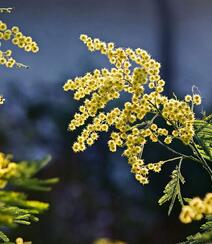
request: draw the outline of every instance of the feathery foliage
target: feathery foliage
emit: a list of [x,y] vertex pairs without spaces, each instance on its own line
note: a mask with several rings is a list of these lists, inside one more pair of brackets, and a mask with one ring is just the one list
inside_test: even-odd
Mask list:
[[172,173],[171,175],[171,179],[165,187],[164,192],[163,190],[164,195],[160,198],[158,202],[160,206],[166,202],[170,201],[170,203],[168,212],[169,216],[173,208],[176,198],[177,197],[181,205],[183,206],[183,199],[181,193],[181,188],[180,184],[182,183],[183,185],[185,182],[184,178],[182,175],[180,170],[182,161],[183,160],[181,157],[179,164],[180,165],[177,165],[175,169]]
[[193,235],[188,236],[184,242],[180,242],[180,244],[199,244],[208,243],[206,244],[212,243],[212,215],[208,215],[206,218],[206,223],[201,226],[200,228],[202,231],[203,232],[199,232]]
[[198,152],[202,155],[201,156],[207,160],[212,161],[212,115],[206,117],[201,120],[196,120],[194,125],[195,131],[196,147],[198,148]]
[[[48,156],[41,160],[31,161],[23,161],[19,163],[15,163],[11,161],[12,157],[7,155],[1,154],[0,163],[0,181],[2,182],[1,186],[0,195],[0,227],[8,227],[10,228],[17,227],[18,224],[29,225],[33,222],[36,222],[40,219],[36,216],[42,213],[48,209],[49,205],[48,203],[28,199],[28,195],[22,192],[16,191],[17,188],[27,189],[39,191],[47,191],[51,190],[51,185],[59,181],[57,178],[46,179],[46,180],[36,178],[35,175],[38,172],[50,161],[51,157]],[[4,243],[8,243],[9,239],[4,232],[0,232],[0,238]]]

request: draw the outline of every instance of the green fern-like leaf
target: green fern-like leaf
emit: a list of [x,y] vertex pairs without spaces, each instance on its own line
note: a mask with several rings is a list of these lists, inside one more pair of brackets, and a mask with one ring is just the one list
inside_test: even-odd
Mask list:
[[212,161],[212,115],[209,116],[201,120],[195,120],[194,126],[195,130],[195,136],[196,146],[201,156],[207,160]]
[[43,158],[44,159],[39,160],[23,161],[19,162],[19,172],[22,174],[20,175],[26,177],[24,178],[29,178],[33,176],[43,168],[50,162],[52,156],[48,155]]
[[180,185],[181,183],[184,184],[185,182],[184,178],[181,173],[180,171],[180,167],[182,160],[182,158],[178,166],[176,166],[176,169],[172,172],[171,176],[171,180],[169,182],[165,187],[164,192],[163,190],[164,195],[158,200],[159,205],[161,205],[169,201],[170,201],[169,210],[168,209],[168,214],[169,216],[173,208],[176,199],[177,197],[181,205],[183,205],[183,199],[181,193],[181,189]]
[[10,241],[8,237],[1,231],[0,232],[0,241],[1,239],[4,243],[8,243]]
[[[5,179],[10,185],[21,188],[29,190],[42,191],[49,191],[51,190],[51,186],[57,183],[58,182],[58,178],[43,179],[39,179],[35,177],[34,177],[36,173],[40,171],[42,168],[46,166],[51,159],[51,156],[46,156],[44,159],[31,161],[23,161],[18,163],[17,173],[13,176],[8,179]],[[1,177],[2,181],[3,180],[5,178]]]
[[[2,175],[0,179],[7,182],[7,186],[9,186],[9,188],[0,189],[0,227],[15,227],[20,224],[25,225],[29,225],[33,222],[37,222],[39,220],[37,215],[42,213],[48,209],[49,205],[48,203],[33,200],[29,200],[27,194],[23,192],[19,192],[15,191],[16,187],[26,189],[44,191],[50,190],[52,185],[59,181],[57,178],[45,179],[40,179],[36,178],[35,174],[45,166],[49,162],[50,158],[49,156],[42,160],[34,161],[23,161],[19,163],[12,163],[16,165],[14,173],[9,176]],[[0,232],[0,243],[11,243],[7,237],[3,232]],[[28,241],[23,243],[29,243]],[[4,157],[8,158],[7,156]]]
[[211,244],[212,242],[212,215],[210,215],[206,217],[207,222],[200,227],[200,228],[202,231],[203,232],[199,232],[193,235],[188,236],[186,239],[186,241],[179,243],[182,244]]

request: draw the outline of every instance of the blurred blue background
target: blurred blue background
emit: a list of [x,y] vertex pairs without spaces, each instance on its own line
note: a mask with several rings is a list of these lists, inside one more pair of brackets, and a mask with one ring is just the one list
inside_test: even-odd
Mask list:
[[[91,243],[95,239],[103,236],[126,241],[130,244],[149,243],[174,243],[184,239],[186,235],[198,230],[199,223],[184,226],[177,220],[180,209],[178,206],[171,217],[167,217],[167,206],[162,208],[157,205],[157,201],[161,195],[163,187],[168,181],[169,175],[174,166],[164,170],[161,174],[152,176],[150,185],[143,187],[136,182],[125,159],[120,157],[120,153],[112,154],[106,150],[107,137],[103,137],[94,147],[89,149],[85,153],[77,154],[72,153],[71,145],[79,132],[73,133],[67,132],[67,126],[77,109],[78,105],[72,98],[72,94],[64,93],[62,87],[66,80],[104,66],[108,66],[107,60],[99,54],[89,53],[86,48],[79,40],[80,33],[85,33],[103,40],[115,42],[117,46],[134,48],[140,47],[149,51],[162,65],[162,75],[166,82],[167,95],[174,91],[180,98],[191,91],[192,84],[199,88],[202,97],[204,110],[211,111],[211,86],[212,34],[211,30],[212,18],[212,2],[208,0],[201,1],[197,0],[109,0],[105,1],[89,0],[84,1],[80,0],[24,1],[1,0],[1,7],[14,7],[15,11],[11,14],[1,14],[1,19],[10,25],[18,25],[26,35],[31,35],[39,44],[40,52],[35,55],[14,48],[14,55],[18,61],[27,64],[31,68],[23,70],[0,68],[1,75],[0,92],[6,99],[5,105],[1,107],[0,131],[1,151],[14,154],[16,160],[41,158],[47,154],[51,154],[53,159],[50,165],[41,173],[41,177],[59,176],[61,180],[51,193],[32,195],[51,202],[51,210],[42,217],[40,222],[29,227],[22,227],[14,231],[12,235],[22,235],[36,244],[76,244]],[[186,162],[183,172],[187,178],[184,192],[188,197],[196,194],[200,195],[209,189],[207,176],[199,166]],[[169,154],[161,152],[160,148],[152,148],[146,149],[145,158],[154,161],[167,158]],[[2,43],[2,48],[10,47],[9,43]],[[196,180],[202,177],[201,184],[195,185]]]

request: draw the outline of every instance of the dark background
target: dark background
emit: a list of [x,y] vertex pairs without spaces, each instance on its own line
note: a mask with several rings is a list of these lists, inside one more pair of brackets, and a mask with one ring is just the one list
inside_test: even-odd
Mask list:
[[[26,63],[31,68],[26,70],[7,69],[0,66],[1,77],[0,92],[6,97],[6,103],[1,108],[0,131],[1,151],[8,153],[13,153],[16,160],[29,159],[39,159],[47,154],[51,154],[53,159],[47,168],[40,173],[40,177],[60,177],[60,182],[51,193],[43,193],[33,194],[32,197],[51,202],[51,210],[42,217],[40,222],[29,227],[21,227],[13,232],[14,236],[20,235],[36,244],[88,244],[95,239],[103,236],[126,241],[130,244],[151,243],[158,243],[171,244],[184,239],[189,234],[196,232],[201,222],[185,225],[181,224],[177,218],[181,207],[177,206],[171,217],[167,217],[167,206],[159,207],[157,201],[161,195],[164,185],[168,182],[170,173],[173,169],[174,165],[167,166],[160,175],[152,175],[150,185],[143,187],[136,182],[125,159],[120,156],[120,152],[113,154],[107,150],[107,137],[103,136],[94,146],[83,153],[77,155],[72,152],[71,146],[79,132],[69,133],[67,127],[69,122],[77,110],[78,104],[72,98],[72,94],[63,92],[62,86],[67,79],[101,67],[108,66],[106,59],[98,54],[89,53],[86,48],[79,40],[79,34],[84,33],[108,41],[114,41],[118,46],[135,48],[140,47],[149,51],[162,65],[162,76],[167,81],[166,90],[168,95],[174,91],[180,98],[191,91],[192,84],[198,86],[203,99],[203,108],[211,112],[211,86],[212,34],[211,30],[212,20],[212,2],[208,0],[131,0],[87,0],[17,1],[1,1],[1,7],[15,7],[15,12],[11,14],[1,14],[1,19],[10,25],[19,25],[24,33],[31,36],[39,43],[40,52],[35,55],[14,48],[14,55],[18,61]],[[185,161],[182,172],[186,178],[186,183],[183,192],[188,197],[195,195],[203,196],[205,192],[210,190],[207,174],[196,164]],[[171,156],[158,147],[148,147],[145,153],[145,159],[152,162]],[[8,43],[2,43],[2,49],[9,47]]]

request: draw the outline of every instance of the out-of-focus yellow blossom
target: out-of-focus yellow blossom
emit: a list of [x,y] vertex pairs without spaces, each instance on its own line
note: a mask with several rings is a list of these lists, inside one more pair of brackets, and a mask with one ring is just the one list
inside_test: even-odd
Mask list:
[[2,105],[3,104],[5,100],[3,96],[0,96],[0,105]]
[[183,206],[181,213],[179,217],[182,223],[190,223],[194,220],[198,220],[202,219],[204,215],[211,214],[212,214],[212,193],[207,193],[204,199],[203,200],[198,197],[196,197],[189,201],[189,205]]
[[92,243],[95,244],[128,244],[126,242],[118,240],[112,240],[108,238],[100,238],[96,240]]
[[13,162],[11,162],[11,155],[6,155],[2,153],[0,153],[0,188],[4,188],[6,186],[7,182],[8,179],[16,175],[17,171],[17,164]]
[[[25,36],[20,30],[19,27],[15,26],[13,26],[10,30],[7,26],[7,24],[1,21],[0,22],[0,42],[1,40],[6,41],[11,40],[12,44],[13,44],[18,47],[23,49],[27,52],[31,52],[35,53],[39,51],[39,48],[36,42],[32,40],[33,39],[29,36]],[[10,49],[5,51],[0,51],[0,65],[4,65],[9,68],[11,68],[15,66],[13,65],[20,66],[21,64],[16,62],[16,60],[10,55],[12,55],[12,51]]]
[[32,244],[32,242],[27,241],[26,243],[21,237],[20,239],[20,237],[16,239],[16,244]]
[[[114,152],[120,147],[124,149],[123,155],[127,157],[130,164],[137,180],[143,184],[147,184],[149,171],[159,172],[162,166],[158,164],[151,169],[146,165],[142,159],[142,155],[145,145],[149,142],[155,143],[162,139],[165,144],[171,144],[174,139],[179,139],[185,144],[189,144],[193,138],[194,132],[193,125],[195,117],[192,109],[190,105],[191,100],[196,105],[201,103],[200,95],[186,96],[185,101],[181,101],[176,98],[169,98],[162,94],[164,90],[165,82],[160,76],[160,64],[151,57],[146,51],[139,48],[134,50],[130,48],[116,48],[114,43],[106,43],[96,38],[93,39],[84,34],[79,37],[90,51],[98,51],[107,57],[109,61],[113,66],[111,69],[96,69],[92,72],[87,73],[83,76],[68,80],[64,85],[64,91],[74,90],[74,99],[78,100],[83,99],[84,101],[79,108],[79,112],[75,114],[69,125],[71,131],[83,125],[89,120],[90,122],[78,137],[76,142],[72,145],[75,152],[83,151],[98,139],[101,132],[106,132],[112,127],[111,137],[108,143],[109,150]],[[130,100],[125,102],[123,108],[114,108],[110,111],[104,111],[107,104],[111,101],[119,98],[123,92],[130,94]],[[169,128],[158,128],[157,121],[161,118],[165,120]]]
[[24,243],[23,239],[19,237],[19,238],[16,239],[16,244],[23,244]]

